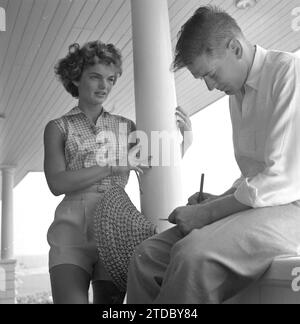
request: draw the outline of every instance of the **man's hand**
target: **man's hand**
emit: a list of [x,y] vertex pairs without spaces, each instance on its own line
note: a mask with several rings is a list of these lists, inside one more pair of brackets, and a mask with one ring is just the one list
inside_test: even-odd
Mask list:
[[187,206],[197,205],[207,203],[212,201],[213,200],[217,199],[220,196],[210,194],[208,193],[203,193],[202,195],[203,199],[200,203],[198,200],[199,194],[199,192],[196,193],[187,199],[189,200],[188,201]]
[[237,201],[233,194],[229,194],[214,200],[208,203],[201,204],[190,206],[176,208],[170,215],[168,220],[172,223],[178,225],[178,228],[183,235],[187,235],[194,229],[200,229],[205,226],[209,225],[229,216],[247,210],[252,208]]
[[178,228],[183,235],[187,235],[194,229],[200,229],[207,225],[211,223],[210,213],[209,209],[204,206],[194,205],[195,206],[178,207],[170,214],[169,219],[169,223],[177,224]]

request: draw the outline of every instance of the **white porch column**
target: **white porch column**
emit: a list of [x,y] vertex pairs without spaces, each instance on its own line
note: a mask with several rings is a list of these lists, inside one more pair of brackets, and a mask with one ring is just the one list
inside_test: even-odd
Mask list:
[[1,260],[9,260],[13,259],[14,252],[13,251],[13,229],[14,231],[13,224],[13,196],[14,178],[15,168],[10,166],[2,166],[2,212],[1,235]]
[[[170,136],[177,133],[175,118],[175,109],[177,105],[174,75],[170,72],[170,68],[172,61],[172,52],[169,21],[168,7],[167,0],[131,0],[132,12],[133,46],[135,86],[136,120],[138,130],[144,131],[147,134],[149,142],[149,154],[151,145],[151,135],[153,131],[167,131]],[[144,193],[141,198],[142,213],[152,218],[154,222],[158,224],[160,230],[168,228],[170,224],[157,220],[160,218],[166,218],[174,208],[182,204],[180,162],[181,158],[180,147],[178,143],[173,152],[176,162],[167,167],[154,167],[142,177],[142,187]]]
[[16,301],[15,272],[16,264],[16,260],[13,259],[14,255],[13,246],[13,193],[14,181],[15,167],[9,166],[0,166],[0,170],[2,171],[2,210],[1,233],[1,247],[0,270],[0,304],[14,304]]

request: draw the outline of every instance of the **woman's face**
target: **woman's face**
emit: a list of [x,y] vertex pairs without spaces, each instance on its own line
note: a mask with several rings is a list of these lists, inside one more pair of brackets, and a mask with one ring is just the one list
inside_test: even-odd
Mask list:
[[113,64],[109,65],[98,63],[94,65],[88,67],[84,70],[79,82],[73,82],[78,88],[79,96],[79,100],[83,103],[90,105],[102,105],[105,101],[110,93],[113,86],[116,83],[117,77],[116,71]]

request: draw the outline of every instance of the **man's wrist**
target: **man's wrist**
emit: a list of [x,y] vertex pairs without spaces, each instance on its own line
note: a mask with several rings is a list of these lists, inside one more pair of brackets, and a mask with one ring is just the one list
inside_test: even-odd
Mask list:
[[210,208],[210,215],[212,219],[213,222],[217,221],[221,219],[229,216],[252,208],[249,206],[247,206],[239,202],[234,196],[234,194],[229,194],[227,195],[219,198],[219,199],[212,201],[211,205],[209,206]]

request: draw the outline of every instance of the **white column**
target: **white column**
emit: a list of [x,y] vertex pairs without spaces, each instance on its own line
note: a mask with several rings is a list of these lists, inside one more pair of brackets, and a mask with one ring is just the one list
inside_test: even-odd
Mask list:
[[[150,142],[152,131],[167,131],[169,135],[178,133],[175,120],[175,109],[177,105],[175,83],[174,76],[170,69],[172,61],[172,51],[167,0],[131,0],[132,12],[133,46],[135,87],[136,120],[138,130],[142,130],[147,134],[149,141],[149,147],[151,147]],[[146,173],[142,178],[142,188],[144,193],[141,197],[141,202],[142,212],[146,215],[152,218],[154,222],[158,224],[160,231],[169,227],[168,222],[162,222],[157,219],[161,218],[165,218],[177,207],[182,204],[180,163],[181,157],[179,142],[173,152],[176,162],[167,167],[155,167]]]
[[13,251],[13,229],[14,231],[13,224],[13,196],[14,178],[15,168],[10,166],[1,166],[2,172],[2,213],[1,236],[1,260],[9,260],[13,259],[14,252]]

